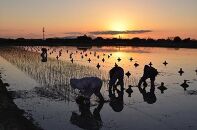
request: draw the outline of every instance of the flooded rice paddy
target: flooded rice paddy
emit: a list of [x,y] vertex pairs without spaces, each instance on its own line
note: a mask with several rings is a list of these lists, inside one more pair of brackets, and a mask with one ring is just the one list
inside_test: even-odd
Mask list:
[[[47,47],[48,57],[47,62],[42,62],[40,57],[42,47],[37,47],[26,46],[22,47],[6,47],[0,48],[0,70],[3,80],[10,84],[9,90],[13,91],[14,101],[20,109],[25,110],[25,117],[33,119],[34,124],[38,125],[42,128],[47,130],[70,129],[74,130],[83,129],[117,129],[124,130],[137,129],[141,130],[150,129],[160,129],[164,130],[169,129],[177,130],[184,129],[193,130],[197,129],[197,71],[197,59],[196,61],[197,51],[194,49],[180,49],[137,47],[104,47],[100,48],[94,47],[86,50],[74,47]],[[75,101],[78,91],[71,89],[69,82],[71,78],[76,78],[91,77],[96,76],[103,80],[102,93],[107,102],[101,105],[96,101],[98,100],[94,95],[91,99],[91,105],[88,115],[95,116],[95,110],[101,109],[98,114],[99,120],[94,119],[90,120],[82,119],[80,108]],[[108,90],[109,74],[109,70],[114,67],[115,63],[122,67],[126,73],[129,72],[131,76],[124,75],[124,86],[125,90],[131,85],[133,92],[129,94],[125,91],[123,97],[123,107],[120,111],[116,111],[111,104]],[[144,95],[139,90],[137,86],[139,80],[143,74],[144,65],[151,63],[159,71],[159,75],[156,77],[154,93],[156,97],[155,101],[151,103],[146,101]],[[180,85],[184,83],[184,80],[187,80],[188,87],[184,88]],[[148,82],[148,86],[145,90],[146,95],[150,90],[150,82]],[[161,82],[164,83],[165,89],[161,90]],[[80,119],[73,120],[76,113]],[[179,72],[181,67],[184,72],[181,76]],[[83,127],[88,122],[88,127]],[[164,65],[165,60],[168,64]]]

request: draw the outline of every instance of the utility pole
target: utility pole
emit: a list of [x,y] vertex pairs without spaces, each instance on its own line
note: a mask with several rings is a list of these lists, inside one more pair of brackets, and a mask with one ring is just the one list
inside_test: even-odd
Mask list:
[[45,40],[45,28],[43,26],[43,31],[42,29],[43,35],[43,40]]

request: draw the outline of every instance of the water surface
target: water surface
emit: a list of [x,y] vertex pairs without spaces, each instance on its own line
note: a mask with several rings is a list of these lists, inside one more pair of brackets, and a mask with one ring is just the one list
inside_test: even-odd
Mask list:
[[[73,112],[80,114],[79,108],[75,101],[76,96],[78,92],[71,89],[69,82],[70,78],[79,78],[91,76],[97,76],[103,80],[102,93],[105,99],[109,101],[108,84],[109,77],[108,73],[115,63],[124,68],[125,73],[129,71],[132,75],[128,78],[125,74],[124,81],[124,86],[127,90],[128,85],[132,85],[133,92],[130,98],[126,92],[124,92],[124,106],[122,111],[116,113],[111,107],[109,102],[105,103],[102,108],[100,114],[102,122],[99,128],[104,129],[175,129],[197,129],[196,120],[197,122],[197,112],[195,108],[197,107],[197,75],[195,71],[197,68],[197,63],[196,59],[197,53],[196,49],[177,49],[161,48],[127,47],[104,47],[100,48],[94,47],[85,51],[86,50],[80,50],[74,47],[46,47],[48,50],[48,62],[42,63],[40,55],[42,47],[33,47],[27,46],[23,47],[18,47],[0,48],[0,68],[3,75],[3,79],[10,84],[9,90],[15,91],[15,103],[26,112],[26,117],[33,117],[35,124],[39,124],[44,129],[50,130],[61,129],[82,129],[70,122]],[[156,78],[155,85],[156,83],[155,90],[156,101],[154,103],[150,104],[146,102],[136,86],[143,73],[144,64],[148,64],[152,61],[153,67],[157,68],[160,73]],[[94,95],[91,100],[91,105],[90,109],[92,113],[98,105],[97,99]],[[188,82],[189,86],[186,91],[180,86],[185,80],[189,80]],[[167,89],[162,94],[158,88],[162,81]],[[183,68],[184,72],[182,76],[178,73],[180,68]],[[150,90],[150,82],[146,89],[148,93]],[[162,62],[167,61],[169,64],[165,66]],[[99,63],[101,67],[99,69],[95,66]],[[133,66],[136,62],[140,65],[137,67]],[[56,58],[61,50],[61,56],[56,59]],[[89,57],[91,59],[90,64],[88,61]],[[130,60],[131,56],[134,60]],[[122,59],[118,62],[118,58]],[[73,64],[71,61],[73,58]],[[102,61],[104,57],[104,62]]]

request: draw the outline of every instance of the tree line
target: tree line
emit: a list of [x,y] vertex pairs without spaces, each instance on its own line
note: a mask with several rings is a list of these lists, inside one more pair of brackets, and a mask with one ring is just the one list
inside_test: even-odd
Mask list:
[[182,39],[178,36],[173,38],[161,39],[154,39],[150,38],[144,39],[146,38],[140,38],[136,37],[131,39],[127,39],[109,38],[101,38],[103,37],[92,38],[86,35],[82,36],[78,36],[77,38],[52,38],[48,38],[44,40],[40,39],[28,39],[22,38],[12,39],[0,38],[0,46],[83,46],[109,46],[134,46],[153,47],[164,47],[183,48],[197,48],[197,40],[188,38],[184,39]]

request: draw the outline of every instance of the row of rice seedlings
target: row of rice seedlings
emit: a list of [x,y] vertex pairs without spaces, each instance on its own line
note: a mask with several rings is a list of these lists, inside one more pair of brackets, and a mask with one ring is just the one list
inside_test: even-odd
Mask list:
[[59,93],[64,93],[64,95],[68,97],[67,95],[70,94],[71,89],[70,88],[69,84],[70,78],[81,78],[85,76],[96,76],[100,77],[101,73],[101,72],[97,70],[90,67],[70,63],[61,61],[58,61],[54,59],[49,58],[47,63],[42,63],[40,60],[40,55],[36,53],[24,51],[12,48],[8,48],[4,49],[1,49],[1,56],[5,58],[7,60],[14,65],[15,65],[21,70],[25,72],[40,83],[41,84],[47,89],[50,89],[55,91]]

